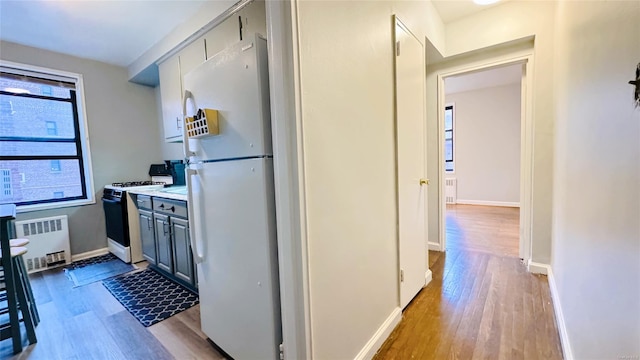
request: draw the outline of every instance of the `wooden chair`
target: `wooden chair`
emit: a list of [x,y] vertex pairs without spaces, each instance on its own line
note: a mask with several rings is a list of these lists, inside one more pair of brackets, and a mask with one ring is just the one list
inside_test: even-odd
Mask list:
[[[24,260],[22,255],[27,252],[26,245],[28,245],[30,241],[25,238],[20,238],[16,239],[10,239],[9,243],[12,249],[12,258],[14,261],[19,273],[18,275],[23,282],[26,289],[27,300],[29,304],[29,309],[30,309],[34,324],[37,326],[40,321],[39,314],[37,308],[35,299],[29,279],[27,270],[25,265]],[[14,255],[14,248],[25,248],[25,252],[18,255]]]
[[14,259],[21,256],[26,252],[26,248],[22,247],[11,248],[9,241],[14,232],[13,227],[13,221],[15,218],[15,205],[10,204],[0,205],[0,239],[1,263],[3,275],[4,288],[2,292],[6,303],[6,307],[0,309],[0,313],[6,313],[10,316],[7,324],[0,324],[0,340],[12,338],[13,344],[13,349],[15,354],[22,352],[22,338],[20,328],[20,322],[24,323],[26,330],[29,343],[33,344],[37,341],[32,313],[27,296],[26,283],[20,273],[18,262]]

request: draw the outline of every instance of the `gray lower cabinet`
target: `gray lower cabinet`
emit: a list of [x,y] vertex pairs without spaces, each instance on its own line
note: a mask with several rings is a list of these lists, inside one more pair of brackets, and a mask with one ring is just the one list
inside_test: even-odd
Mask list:
[[152,197],[153,209],[153,220],[155,231],[156,262],[154,267],[169,277],[193,289],[197,288],[197,282],[195,278],[195,274],[190,242],[189,229],[189,225],[187,217],[187,207],[185,201],[174,200],[158,197]]
[[190,249],[189,227],[187,220],[176,218],[171,218],[171,232],[173,236],[173,248],[174,270],[173,272],[176,277],[188,283],[193,283],[194,275],[191,248]]
[[151,265],[156,265],[157,261],[157,254],[155,236],[153,214],[152,212],[147,210],[139,209],[139,214],[140,234],[143,258]]
[[154,218],[157,249],[157,261],[156,266],[170,274],[173,273],[172,249],[171,232],[171,228],[169,220],[169,216],[156,213],[153,214]]

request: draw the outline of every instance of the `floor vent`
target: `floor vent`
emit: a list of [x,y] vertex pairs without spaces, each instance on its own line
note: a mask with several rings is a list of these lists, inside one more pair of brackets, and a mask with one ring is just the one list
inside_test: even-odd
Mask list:
[[456,204],[457,200],[457,182],[456,178],[448,178],[446,179],[445,180],[445,195],[446,203],[449,204]]
[[24,256],[25,263],[28,273],[37,272],[70,263],[71,258],[68,223],[68,219],[67,215],[21,221],[15,221],[16,231],[17,238],[26,238],[30,241],[27,246],[28,252]]

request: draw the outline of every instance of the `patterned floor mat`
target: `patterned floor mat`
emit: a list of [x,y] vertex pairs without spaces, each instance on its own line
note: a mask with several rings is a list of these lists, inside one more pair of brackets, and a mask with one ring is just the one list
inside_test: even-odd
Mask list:
[[198,296],[186,288],[169,280],[163,276],[150,269],[145,270],[120,276],[103,281],[103,284],[124,307],[146,327],[150,326],[187,309],[199,303]]
[[111,253],[99,256],[74,262],[65,267],[64,271],[69,279],[74,283],[74,287],[82,286],[126,273],[138,269],[134,265],[126,263],[122,261]]

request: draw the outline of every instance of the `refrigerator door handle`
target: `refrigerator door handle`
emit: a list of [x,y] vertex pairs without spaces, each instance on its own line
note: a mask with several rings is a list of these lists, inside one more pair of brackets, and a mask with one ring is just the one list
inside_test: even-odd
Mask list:
[[189,193],[188,204],[188,208],[190,220],[189,232],[191,245],[194,261],[197,263],[201,263],[205,260],[204,249],[203,250],[205,233],[202,215],[203,194],[200,176],[197,169],[190,168],[186,170],[187,172],[187,178]]
[[193,99],[193,95],[189,90],[185,90],[184,95],[182,101],[182,106],[183,128],[183,146],[185,159],[187,160],[186,163],[189,163],[189,158],[196,156],[196,152],[191,149],[191,145],[188,134],[187,123],[186,119],[187,117],[187,99]]

